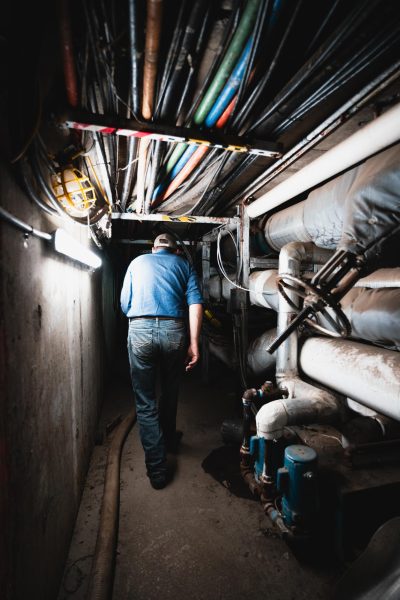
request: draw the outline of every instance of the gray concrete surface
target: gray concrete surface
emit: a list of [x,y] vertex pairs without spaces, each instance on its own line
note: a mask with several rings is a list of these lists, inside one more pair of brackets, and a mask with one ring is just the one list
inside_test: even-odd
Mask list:
[[[1,220],[0,225],[0,540],[0,582],[5,568],[7,584],[0,584],[0,597],[15,600],[54,600],[64,565],[92,450],[95,430],[103,393],[103,339],[101,305],[101,273],[90,270],[55,252],[47,241],[33,237],[25,240],[22,233]],[[32,205],[16,185],[6,168],[1,167],[0,178],[1,205],[8,211],[38,229],[50,233],[61,226],[84,245],[91,245],[84,230],[73,224],[47,215]]]
[[[301,564],[271,526],[259,503],[251,498],[236,476],[234,465],[236,451],[222,444],[219,430],[222,420],[233,413],[235,398],[230,382],[222,378],[205,387],[194,374],[185,380],[180,399],[178,426],[184,433],[180,453],[169,456],[170,465],[175,469],[173,480],[164,490],[156,491],[151,488],[146,475],[137,426],[131,432],[125,445],[121,473],[121,503],[119,537],[113,600],[166,600],[190,598],[194,600],[246,600],[259,596],[275,600],[315,600],[328,598],[335,576],[334,567],[317,568]],[[84,600],[94,548],[106,447],[97,447],[94,454],[60,594],[59,600]],[[129,388],[115,387],[113,391],[115,413],[123,409],[124,399],[131,397]]]

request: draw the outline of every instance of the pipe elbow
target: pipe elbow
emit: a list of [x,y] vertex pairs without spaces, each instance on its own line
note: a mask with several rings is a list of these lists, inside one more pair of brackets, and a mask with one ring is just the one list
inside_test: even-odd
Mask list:
[[[288,267],[288,271],[290,274],[294,266],[290,267],[290,261],[295,261],[296,265],[295,270],[299,269],[302,262],[308,262],[314,264],[324,264],[333,254],[331,250],[319,248],[312,242],[293,241],[286,244],[282,247],[280,255],[280,273],[282,273],[281,267],[282,268]],[[282,256],[282,262],[281,259],[281,254]]]
[[283,428],[287,425],[288,417],[286,410],[284,401],[280,400],[277,400],[264,405],[261,407],[256,416],[257,435],[269,440],[281,438],[283,434]]

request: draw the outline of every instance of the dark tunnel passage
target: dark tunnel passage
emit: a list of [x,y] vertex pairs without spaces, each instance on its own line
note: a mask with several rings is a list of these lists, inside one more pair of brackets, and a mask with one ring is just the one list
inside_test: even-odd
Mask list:
[[[395,600],[400,597],[400,564],[397,550],[400,537],[400,352],[400,16],[396,0],[41,0],[35,4],[15,0],[0,24],[0,380],[0,600],[250,599],[256,595],[281,600]],[[181,375],[176,425],[173,418],[175,391]]]

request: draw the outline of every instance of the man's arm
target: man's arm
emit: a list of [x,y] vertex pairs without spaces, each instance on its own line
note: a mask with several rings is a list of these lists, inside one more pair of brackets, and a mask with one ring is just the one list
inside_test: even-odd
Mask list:
[[199,340],[203,315],[203,308],[202,304],[191,304],[189,307],[189,319],[190,341],[185,363],[186,365],[186,371],[191,370],[199,360],[200,356],[199,347]]

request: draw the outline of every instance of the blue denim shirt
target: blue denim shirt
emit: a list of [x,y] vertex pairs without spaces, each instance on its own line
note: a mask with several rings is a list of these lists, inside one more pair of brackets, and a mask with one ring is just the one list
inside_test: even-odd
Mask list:
[[136,258],[131,262],[126,273],[121,293],[121,308],[127,317],[148,316],[161,316],[184,317],[186,305],[204,303],[200,290],[196,273],[187,260],[166,250],[159,250],[155,253],[143,255]]

